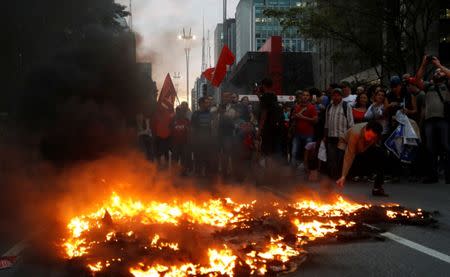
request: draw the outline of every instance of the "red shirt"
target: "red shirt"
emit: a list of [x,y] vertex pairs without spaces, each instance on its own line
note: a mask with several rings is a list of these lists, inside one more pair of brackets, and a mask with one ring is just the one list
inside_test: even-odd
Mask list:
[[365,112],[363,111],[359,111],[355,109],[352,109],[352,112],[355,124],[356,123],[360,123],[364,121]]
[[314,134],[314,127],[315,123],[314,122],[299,118],[295,118],[295,115],[299,113],[303,110],[302,115],[309,118],[313,118],[318,116],[318,112],[313,104],[307,104],[307,106],[302,106],[298,104],[296,104],[294,110],[294,118],[296,126],[296,134],[307,136],[313,136]]
[[188,119],[184,118],[179,118],[181,119],[175,119],[172,126],[172,135],[173,143],[177,145],[183,144],[187,143],[190,126],[190,122]]

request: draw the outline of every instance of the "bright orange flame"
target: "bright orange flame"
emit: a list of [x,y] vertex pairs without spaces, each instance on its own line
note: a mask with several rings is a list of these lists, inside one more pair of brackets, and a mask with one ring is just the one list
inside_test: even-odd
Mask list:
[[223,275],[230,276],[234,275],[235,262],[237,257],[232,254],[232,251],[226,248],[220,250],[212,249],[208,249],[209,262],[209,266],[205,267],[201,267],[200,265],[195,265],[190,263],[179,266],[166,266],[162,265],[146,266],[140,263],[139,267],[134,267],[130,268],[130,273],[136,277],[151,277],[168,276],[179,277],[193,275],[206,275],[219,273]]
[[369,208],[371,205],[364,205],[353,203],[348,202],[344,200],[340,195],[337,201],[332,204],[328,204],[320,203],[310,200],[306,200],[301,202],[295,203],[292,207],[299,210],[303,211],[302,215],[306,216],[307,215],[312,215],[314,214],[309,214],[305,211],[310,210],[320,216],[337,217],[342,216],[346,214],[350,214],[362,208]]
[[[223,200],[211,200],[201,203],[190,201],[180,203],[176,201],[166,203],[154,201],[146,203],[129,199],[124,200],[114,192],[109,200],[93,212],[71,219],[67,225],[68,237],[62,244],[66,257],[70,259],[85,256],[101,242],[113,242],[122,239],[133,240],[140,236],[139,231],[126,229],[121,231],[115,227],[122,224],[126,226],[164,224],[179,226],[183,223],[205,225],[207,230],[217,230],[238,228],[242,230],[251,228],[254,214],[252,209],[257,201],[246,204],[239,204],[228,198]],[[157,276],[174,277],[194,275],[222,276],[234,276],[237,263],[245,263],[250,269],[252,274],[264,275],[274,269],[269,266],[271,261],[285,264],[304,253],[302,245],[310,241],[338,232],[339,227],[350,227],[356,224],[339,218],[343,216],[351,214],[362,208],[369,208],[370,206],[351,203],[340,197],[333,204],[323,203],[307,200],[292,204],[286,209],[282,209],[279,203],[273,203],[271,209],[257,212],[268,217],[288,218],[296,229],[297,241],[287,243],[282,236],[272,238],[268,241],[251,242],[254,247],[239,254],[240,260],[229,245],[224,244],[223,248],[219,249],[209,248],[206,253],[209,263],[205,265],[191,262],[164,265],[164,263],[149,264],[144,262],[129,268],[129,272],[135,277],[148,276]],[[146,234],[145,247],[148,251],[163,251],[168,250],[183,253],[183,245],[163,239],[158,233],[150,236]],[[87,268],[92,272],[103,271],[110,266],[110,261],[99,262],[87,264]],[[301,222],[302,216],[313,216],[319,218],[310,222]],[[96,234],[100,233],[99,242],[88,238],[91,232]],[[114,259],[111,262],[121,262],[124,257]],[[104,231],[102,226],[108,227]]]

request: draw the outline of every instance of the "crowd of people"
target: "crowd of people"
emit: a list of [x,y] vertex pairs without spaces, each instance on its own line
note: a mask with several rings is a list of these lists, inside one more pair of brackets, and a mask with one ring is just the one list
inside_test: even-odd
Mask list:
[[[199,110],[191,112],[186,102],[178,106],[169,128],[170,132],[162,138],[151,133],[151,122],[138,117],[139,141],[149,159],[155,160],[162,166],[166,165],[179,166],[183,175],[210,176],[221,176],[241,181],[246,179],[255,166],[263,168],[264,180],[271,181],[279,166],[289,167],[294,175],[303,169],[310,180],[316,180],[321,172],[342,187],[349,178],[356,182],[366,181],[375,183],[372,192],[374,196],[387,196],[382,185],[388,180],[395,182],[407,176],[410,182],[434,183],[439,181],[440,167],[444,169],[445,182],[450,184],[450,82],[450,70],[442,65],[436,57],[425,56],[422,64],[415,75],[391,76],[388,88],[382,85],[353,86],[349,83],[331,84],[324,92],[315,88],[300,90],[296,93],[295,103],[280,103],[272,89],[272,81],[266,78],[256,86],[254,92],[259,98],[259,102],[250,102],[247,96],[240,99],[236,93],[223,93],[220,105],[215,103],[212,97],[199,98]],[[433,67],[432,77],[428,80],[422,80],[429,65]]]

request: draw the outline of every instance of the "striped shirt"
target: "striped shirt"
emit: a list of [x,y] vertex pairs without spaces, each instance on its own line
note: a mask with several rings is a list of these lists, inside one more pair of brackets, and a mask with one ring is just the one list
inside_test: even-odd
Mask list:
[[342,105],[342,101],[336,105],[332,103],[330,107],[327,109],[325,123],[325,127],[328,131],[327,136],[336,138],[343,137],[346,131],[354,126],[354,121],[352,111],[352,107],[349,105],[347,105],[347,117],[345,117],[344,112]]

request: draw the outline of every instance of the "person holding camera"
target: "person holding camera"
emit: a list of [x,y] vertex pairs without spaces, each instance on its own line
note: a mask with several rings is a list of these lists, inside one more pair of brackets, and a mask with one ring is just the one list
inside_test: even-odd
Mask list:
[[445,183],[450,184],[450,114],[450,85],[449,81],[450,75],[450,70],[442,65],[437,57],[429,56],[425,56],[421,65],[417,73],[417,80],[422,80],[427,66],[432,65],[435,69],[431,79],[425,89],[426,94],[425,99],[425,117],[424,130],[429,159],[429,165],[427,177],[422,181],[425,183],[435,183],[439,181],[438,168],[438,158],[440,154],[440,150],[443,148],[446,154],[445,173]]

